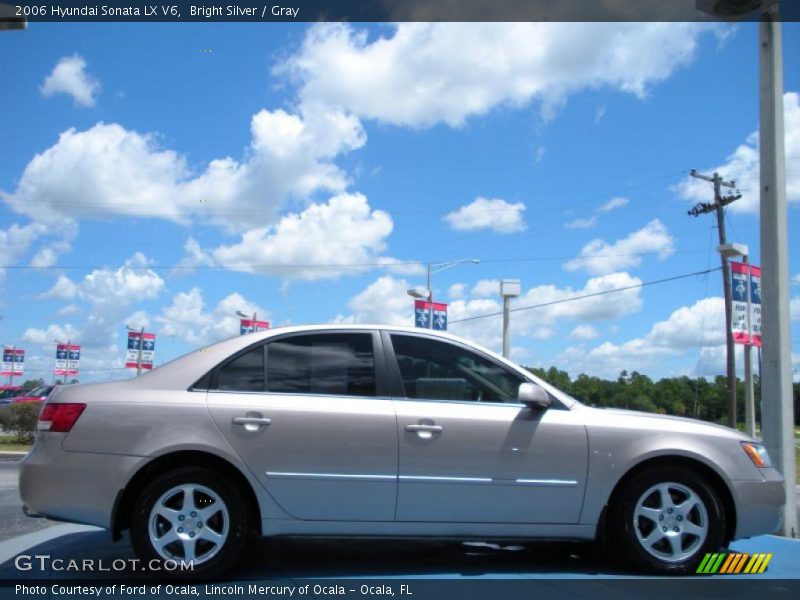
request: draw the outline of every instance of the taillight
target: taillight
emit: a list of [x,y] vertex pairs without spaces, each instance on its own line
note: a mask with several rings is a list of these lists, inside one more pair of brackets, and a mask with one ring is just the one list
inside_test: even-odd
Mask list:
[[85,403],[46,403],[39,416],[38,429],[43,431],[60,432],[69,432],[86,407]]

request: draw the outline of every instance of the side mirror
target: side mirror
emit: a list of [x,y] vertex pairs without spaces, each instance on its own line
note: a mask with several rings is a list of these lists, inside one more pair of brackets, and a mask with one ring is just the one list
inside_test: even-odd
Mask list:
[[551,402],[550,397],[544,389],[535,384],[526,382],[521,384],[518,391],[518,400],[528,408],[545,410],[550,407]]

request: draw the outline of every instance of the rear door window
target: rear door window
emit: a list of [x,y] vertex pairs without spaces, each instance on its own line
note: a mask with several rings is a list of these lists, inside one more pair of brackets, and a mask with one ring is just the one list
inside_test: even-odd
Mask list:
[[273,341],[267,344],[267,391],[278,393],[296,393],[322,395],[364,396],[376,396],[374,349],[371,333],[318,333],[293,336]]

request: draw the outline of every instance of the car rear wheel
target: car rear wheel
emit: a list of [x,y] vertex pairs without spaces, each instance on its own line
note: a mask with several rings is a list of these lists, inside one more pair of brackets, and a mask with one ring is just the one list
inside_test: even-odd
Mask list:
[[[182,577],[213,577],[224,572],[234,564],[240,555],[247,537],[247,507],[237,487],[211,469],[188,467],[171,471],[152,480],[145,488],[135,503],[131,523],[131,538],[135,551],[148,568],[154,559],[161,567],[160,575],[178,575]],[[174,564],[192,564],[191,568],[170,570]]]
[[715,491],[705,478],[684,467],[661,467],[641,473],[629,482],[622,491],[615,509],[614,528],[625,555],[635,566],[651,572],[683,574],[693,572],[706,553],[719,551],[724,543],[725,521],[724,509]]

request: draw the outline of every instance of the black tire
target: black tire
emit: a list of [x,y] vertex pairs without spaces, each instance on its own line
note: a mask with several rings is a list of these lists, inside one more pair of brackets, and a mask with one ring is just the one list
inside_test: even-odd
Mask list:
[[[706,553],[720,551],[725,543],[726,517],[722,503],[707,479],[684,467],[663,466],[644,471],[626,483],[611,511],[610,529],[612,538],[625,561],[624,566],[633,566],[645,572],[664,574],[693,574]],[[665,491],[670,500],[662,501]],[[670,501],[674,504],[670,511]],[[687,511],[689,505],[695,507]]]
[[[161,570],[150,574],[156,577],[176,577],[184,579],[212,579],[228,571],[239,560],[248,537],[248,510],[241,491],[226,478],[213,470],[197,467],[185,467],[172,470],[151,480],[145,487],[134,504],[131,519],[130,534],[133,548],[147,570],[151,565],[160,564]],[[196,552],[197,558],[192,569],[170,569],[169,559],[180,563],[188,548]],[[179,524],[154,513],[156,502],[162,508],[175,511],[176,519],[182,517]],[[163,531],[163,539],[168,535],[180,538],[161,547],[161,551],[154,546],[154,534]],[[184,503],[188,493],[184,490],[191,490],[192,506],[188,507]],[[207,511],[210,516],[206,522],[202,513]],[[208,540],[213,533],[217,542]],[[191,513],[196,504],[198,509]]]

